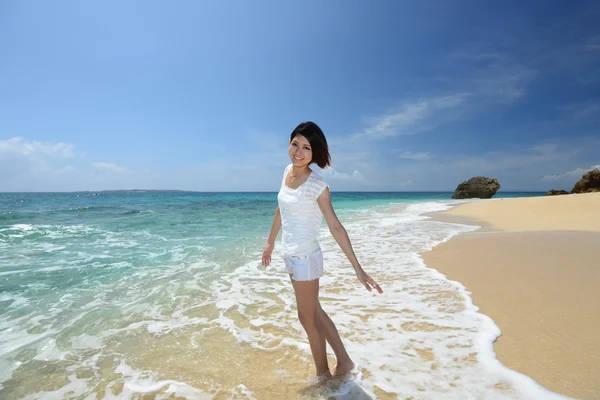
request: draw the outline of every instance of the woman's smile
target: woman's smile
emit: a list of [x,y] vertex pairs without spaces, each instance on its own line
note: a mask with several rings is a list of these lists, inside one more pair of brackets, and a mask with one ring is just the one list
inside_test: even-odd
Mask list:
[[312,160],[312,150],[309,142],[304,136],[300,135],[296,135],[290,142],[289,148],[289,152],[290,158],[294,164],[299,166],[304,164],[308,165]]

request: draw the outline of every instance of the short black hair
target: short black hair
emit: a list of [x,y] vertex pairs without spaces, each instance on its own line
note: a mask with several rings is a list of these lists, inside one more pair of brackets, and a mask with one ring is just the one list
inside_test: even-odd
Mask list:
[[316,163],[321,168],[325,168],[331,164],[331,157],[329,153],[327,141],[324,134],[317,124],[310,121],[299,123],[290,136],[290,142],[298,135],[304,136],[310,143],[312,151],[312,159],[311,163]]

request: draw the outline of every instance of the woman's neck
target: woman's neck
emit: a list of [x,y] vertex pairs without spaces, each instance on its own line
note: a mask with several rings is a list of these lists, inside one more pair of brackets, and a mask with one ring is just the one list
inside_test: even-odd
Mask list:
[[301,177],[309,174],[313,171],[307,166],[301,167],[292,166],[291,176],[296,177],[300,176]]

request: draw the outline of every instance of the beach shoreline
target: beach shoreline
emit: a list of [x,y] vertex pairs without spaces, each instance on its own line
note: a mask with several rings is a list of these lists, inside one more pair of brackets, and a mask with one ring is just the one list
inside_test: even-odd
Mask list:
[[480,200],[459,204],[448,211],[429,214],[433,221],[479,226],[478,230],[460,234],[420,255],[427,266],[464,285],[479,312],[491,318],[503,333],[493,344],[497,359],[507,367],[530,377],[549,390],[571,397],[583,399],[600,399],[600,348],[595,344],[600,330],[600,298],[594,293],[600,282],[600,269],[594,255],[600,244],[600,193],[563,196],[508,199]]

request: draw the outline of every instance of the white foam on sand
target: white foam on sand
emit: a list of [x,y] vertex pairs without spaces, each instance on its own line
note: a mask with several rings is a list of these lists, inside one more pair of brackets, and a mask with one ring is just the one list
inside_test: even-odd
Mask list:
[[[200,257],[195,257],[187,263],[177,263],[151,268],[141,268],[115,282],[75,289],[68,293],[48,296],[49,301],[42,302],[34,297],[35,293],[26,292],[22,295],[9,292],[0,294],[0,300],[6,307],[5,313],[0,316],[0,391],[4,382],[15,379],[19,382],[26,382],[27,370],[42,362],[64,371],[65,385],[53,391],[40,391],[32,386],[28,398],[61,399],[71,396],[84,398],[105,378],[99,371],[121,338],[147,332],[153,338],[190,327],[199,329],[206,326],[208,319],[201,316],[186,316],[186,311],[211,303],[200,300],[209,298],[208,293],[202,295],[205,273],[213,273],[219,266]],[[160,392],[156,398],[166,398],[176,396],[190,398],[210,398],[201,391],[185,383],[173,380],[157,379],[150,381],[128,378],[129,385],[126,392],[114,398],[136,398],[135,393],[140,393],[158,388]],[[136,360],[136,356],[146,348],[142,339],[138,347],[132,346],[124,357]],[[85,379],[70,379],[81,372],[88,374],[94,370],[94,377]],[[106,397],[115,394],[107,392]],[[93,396],[102,394],[94,392]]]
[[[325,274],[321,281],[320,299],[323,307],[336,324],[350,354],[365,377],[355,385],[372,398],[378,390],[400,395],[404,398],[433,399],[535,399],[546,400],[567,398],[547,390],[528,377],[504,367],[495,357],[492,344],[501,332],[490,318],[478,313],[464,287],[425,265],[419,254],[426,251],[460,233],[472,231],[479,227],[432,221],[423,213],[447,210],[455,202],[429,202],[409,205],[396,205],[361,215],[357,213],[344,223],[363,268],[381,284],[385,294],[370,293],[358,282],[351,266],[324,225],[320,238],[325,260]],[[306,336],[296,317],[295,301],[290,282],[281,260],[276,259],[266,271],[260,265],[260,252],[255,260],[241,266],[213,285],[213,295],[220,313],[217,322],[239,340],[265,352],[285,346],[293,346],[310,355]],[[248,319],[243,327],[230,316],[234,312]],[[333,390],[323,396],[344,397]]]
[[[213,382],[205,388],[195,374],[166,375],[154,361],[147,363],[140,355],[164,336],[173,339],[169,345],[181,343],[169,354],[175,360],[185,348],[189,332],[203,339],[189,341],[193,351],[201,350],[211,363],[220,364],[220,353],[208,354],[201,340],[220,340],[202,338],[202,332],[220,327],[240,342],[248,344],[260,352],[298,353],[312,365],[306,334],[297,319],[294,294],[281,259],[275,257],[272,265],[266,270],[260,267],[260,249],[249,250],[247,255],[253,259],[232,270],[206,258],[185,256],[193,246],[175,246],[164,251],[149,249],[156,257],[165,259],[165,264],[137,267],[117,281],[79,287],[63,295],[48,294],[47,300],[40,302],[35,296],[35,288],[27,286],[31,292],[0,294],[7,311],[0,318],[0,385],[11,379],[27,382],[22,371],[32,367],[31,359],[64,368],[65,385],[57,390],[30,394],[28,398],[56,399],[65,397],[122,399],[135,398],[151,392],[158,399],[173,397],[201,399],[217,395],[232,398],[254,398],[254,382]],[[366,271],[380,283],[386,292],[382,295],[367,292],[358,282],[350,265],[324,225],[320,237],[325,259],[325,275],[321,280],[321,303],[334,321],[352,357],[359,367],[350,377],[320,386],[309,398],[375,398],[380,391],[421,399],[555,399],[564,398],[547,391],[528,378],[504,367],[494,358],[492,342],[500,333],[493,321],[477,312],[463,286],[426,267],[418,254],[460,233],[477,229],[470,226],[431,221],[422,214],[452,207],[447,203],[429,202],[367,209],[345,214],[342,221],[352,240],[353,246]],[[134,238],[119,242],[122,237],[103,231],[74,226],[56,228],[15,224],[16,234],[84,235],[97,232],[98,240],[92,253],[74,254],[71,261],[48,267],[77,268],[84,256],[89,268],[95,268],[95,258],[104,258],[105,245],[127,249],[135,244]],[[132,264],[120,258],[97,266],[118,271]],[[272,374],[290,377],[283,357],[273,368]],[[32,273],[48,265],[38,265],[32,270],[26,259],[6,273],[19,269]],[[103,372],[107,362],[114,363],[107,377]],[[219,349],[219,343],[209,343],[206,349]],[[100,383],[106,392],[97,392]]]
[[11,379],[13,375],[13,371],[17,369],[21,364],[20,362],[11,362],[7,360],[0,358],[0,389],[1,391],[4,387],[3,383]]
[[86,394],[88,390],[87,379],[79,379],[75,374],[67,376],[69,383],[54,391],[43,391],[28,395],[22,398],[22,400],[60,400],[68,398],[79,398]]
[[184,398],[204,400],[213,397],[204,392],[185,383],[174,380],[156,380],[151,371],[140,371],[133,368],[128,365],[122,360],[118,367],[115,369],[115,373],[120,374],[124,385],[123,389],[118,395],[114,395],[110,389],[117,383],[112,381],[107,387],[105,393],[105,398],[117,400],[126,399],[137,398],[137,395],[163,391],[155,397],[158,399],[165,399],[179,396]]

